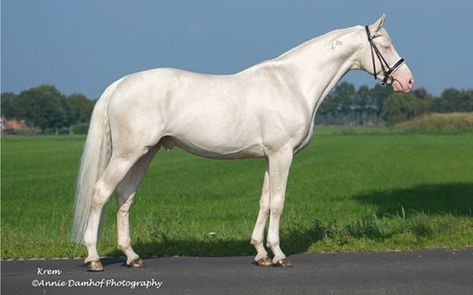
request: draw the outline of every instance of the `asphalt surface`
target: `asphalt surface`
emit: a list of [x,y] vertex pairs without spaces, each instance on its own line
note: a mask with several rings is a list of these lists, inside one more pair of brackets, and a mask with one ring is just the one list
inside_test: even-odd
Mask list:
[[[233,257],[187,257],[147,258],[143,269],[132,269],[125,267],[123,259],[102,259],[106,271],[99,273],[88,273],[80,260],[49,260],[1,261],[1,294],[149,294],[321,294],[473,294],[473,248],[454,251],[435,250],[412,252],[320,254],[293,255],[290,258],[294,264],[294,268],[259,267],[252,264],[252,257],[247,256]],[[96,286],[68,286],[82,283]],[[56,286],[44,286],[47,284],[56,284]],[[33,288],[33,284],[40,285]]]

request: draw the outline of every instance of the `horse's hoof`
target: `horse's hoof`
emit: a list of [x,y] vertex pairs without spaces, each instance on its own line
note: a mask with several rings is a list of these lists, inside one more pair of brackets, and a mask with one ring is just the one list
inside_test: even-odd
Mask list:
[[273,263],[274,266],[279,267],[293,267],[293,265],[291,261],[287,258],[282,258],[284,259],[281,259]]
[[144,263],[142,259],[141,258],[137,258],[135,259],[128,264],[127,265],[128,267],[137,268],[142,268],[144,265]]
[[93,272],[100,272],[104,270],[102,265],[100,261],[101,260],[96,260],[98,261],[91,261],[86,263],[86,265],[88,269],[88,271]]
[[272,262],[270,258],[266,257],[263,257],[259,259],[260,260],[255,261],[255,264],[259,266],[271,266],[272,264]]

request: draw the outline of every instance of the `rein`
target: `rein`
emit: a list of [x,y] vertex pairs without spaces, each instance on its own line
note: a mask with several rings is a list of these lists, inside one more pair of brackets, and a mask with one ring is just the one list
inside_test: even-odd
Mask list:
[[370,43],[372,60],[374,72],[373,75],[376,80],[377,78],[377,74],[374,55],[375,53],[381,65],[382,71],[384,75],[384,79],[382,80],[382,84],[385,85],[389,77],[390,78],[392,74],[392,73],[404,63],[404,58],[400,58],[391,68],[388,63],[383,56],[376,45],[373,41],[373,39],[377,36],[372,36],[367,25],[365,28],[367,34],[368,40]]

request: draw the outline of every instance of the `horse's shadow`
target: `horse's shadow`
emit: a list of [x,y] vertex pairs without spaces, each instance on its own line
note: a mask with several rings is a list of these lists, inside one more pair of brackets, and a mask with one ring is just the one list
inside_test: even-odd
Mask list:
[[[143,257],[158,256],[196,256],[211,257],[232,256],[255,255],[255,249],[250,243],[250,239],[230,239],[218,239],[196,240],[190,239],[186,240],[176,239],[170,239],[165,241],[159,240],[148,242],[139,242],[133,243],[133,249]],[[287,254],[291,254],[304,253],[312,243],[322,238],[323,232],[318,223],[309,229],[291,230],[287,233],[281,234],[281,244]],[[124,256],[121,251],[115,250],[110,256],[117,257]]]
[[[365,193],[354,196],[354,199],[362,204],[374,205],[376,216],[400,215],[402,208],[411,214],[422,212],[427,215],[451,214],[455,216],[473,216],[473,183],[450,183],[446,184],[432,184],[420,185],[409,188],[393,189]],[[254,255],[255,251],[248,239],[210,239],[204,240],[188,240],[164,239],[148,242],[137,242],[133,244],[135,251],[144,257],[155,256],[225,256]],[[311,227],[294,227],[281,232],[281,244],[287,255],[307,252],[310,246],[324,238],[331,225],[319,221],[315,215]],[[124,255],[117,250],[110,254],[115,257]],[[366,218],[360,214],[360,218]]]
[[374,191],[358,195],[354,198],[359,202],[363,204],[375,205],[376,209],[376,214],[380,216],[400,214],[402,208],[407,212],[420,212],[429,215],[450,214],[456,216],[473,216],[473,183],[446,183],[442,184],[425,184],[407,188],[397,189],[392,189],[381,191]]

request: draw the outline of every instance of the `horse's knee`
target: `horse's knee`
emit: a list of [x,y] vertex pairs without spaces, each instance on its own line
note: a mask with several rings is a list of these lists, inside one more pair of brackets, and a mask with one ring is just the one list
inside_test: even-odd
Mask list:
[[103,183],[99,182],[98,182],[94,188],[93,190],[92,201],[92,206],[95,207],[100,207],[104,205],[107,201],[108,199],[111,194],[111,190],[106,188]]
[[270,211],[270,207],[267,205],[260,205],[260,212],[261,212],[266,215],[268,215]]
[[271,216],[274,217],[280,217],[283,211],[283,206],[271,206],[270,208]]

